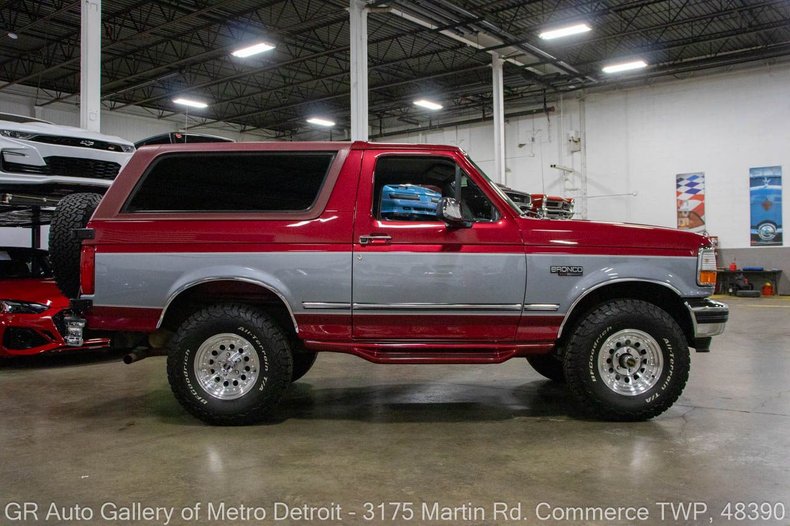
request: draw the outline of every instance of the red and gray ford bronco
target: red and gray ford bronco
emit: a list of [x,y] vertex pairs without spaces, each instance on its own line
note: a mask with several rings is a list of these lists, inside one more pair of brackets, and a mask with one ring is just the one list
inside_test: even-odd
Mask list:
[[715,282],[716,260],[706,237],[658,227],[528,217],[459,148],[446,146],[363,143],[224,143],[145,147],[136,152],[104,197],[76,193],[63,200],[54,217],[50,239],[53,262],[61,289],[74,300],[61,328],[73,346],[85,337],[110,335],[118,345],[136,349],[127,361],[166,351],[168,380],[178,401],[194,416],[212,424],[243,424],[259,421],[272,411],[289,385],[307,372],[319,351],[344,352],[381,364],[493,364],[522,357],[547,378],[566,383],[573,398],[586,413],[608,420],[642,420],[661,414],[678,399],[689,375],[689,347],[707,352],[712,336],[722,333],[729,314],[727,306],[709,299]]

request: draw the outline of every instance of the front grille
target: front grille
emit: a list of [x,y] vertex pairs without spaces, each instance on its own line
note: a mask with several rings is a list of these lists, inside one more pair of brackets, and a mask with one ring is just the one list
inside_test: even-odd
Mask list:
[[70,157],[51,156],[44,158],[47,166],[40,166],[9,162],[3,159],[2,165],[3,171],[10,173],[43,175],[58,175],[70,177],[81,177],[111,180],[116,177],[120,169],[120,164],[114,162]]
[[3,340],[3,346],[10,350],[23,350],[41,346],[46,344],[47,340],[41,335],[32,329],[26,328],[9,327],[5,332]]
[[546,208],[553,211],[568,211],[572,209],[572,205],[566,201],[547,199],[546,202]]
[[120,152],[124,151],[122,145],[99,140],[88,139],[72,137],[68,137],[44,135],[38,135],[29,139],[30,141],[56,145],[95,149],[107,151]]
[[539,208],[538,215],[540,217],[545,217],[551,219],[571,219],[574,213],[574,203],[563,200],[552,199],[544,196],[544,201]]

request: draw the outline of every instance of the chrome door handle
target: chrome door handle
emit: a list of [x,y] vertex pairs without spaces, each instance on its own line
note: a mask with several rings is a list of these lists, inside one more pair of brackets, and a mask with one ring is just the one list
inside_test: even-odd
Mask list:
[[370,234],[360,236],[359,241],[361,245],[378,244],[384,244],[389,243],[392,239],[390,235],[386,234]]

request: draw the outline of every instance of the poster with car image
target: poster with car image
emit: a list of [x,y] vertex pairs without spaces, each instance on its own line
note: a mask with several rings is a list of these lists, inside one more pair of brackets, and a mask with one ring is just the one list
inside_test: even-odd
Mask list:
[[678,229],[683,230],[688,230],[698,233],[702,233],[706,231],[705,222],[705,178],[703,172],[693,173],[677,174],[676,179],[677,223]]
[[782,208],[782,166],[777,166],[749,168],[750,184],[751,246],[757,246],[783,245]]

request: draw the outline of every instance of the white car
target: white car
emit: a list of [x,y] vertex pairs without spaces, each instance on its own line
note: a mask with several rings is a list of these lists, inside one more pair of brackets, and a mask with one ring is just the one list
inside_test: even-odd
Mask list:
[[60,196],[77,191],[104,192],[130,158],[135,150],[133,143],[124,139],[69,126],[63,126],[30,117],[0,113],[0,193],[11,193]]

